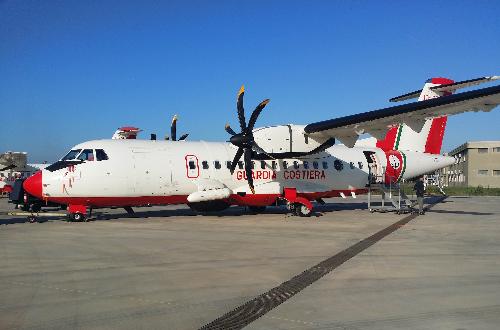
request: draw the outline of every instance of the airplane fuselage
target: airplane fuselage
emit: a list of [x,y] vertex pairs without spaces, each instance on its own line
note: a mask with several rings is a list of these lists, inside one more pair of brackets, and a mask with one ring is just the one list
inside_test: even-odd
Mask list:
[[[397,182],[404,178],[414,177],[448,165],[451,157],[419,153],[395,151],[387,153],[376,147],[359,147],[349,148],[342,145],[335,145],[318,154],[301,158],[254,160],[252,173],[255,187],[255,195],[249,189],[243,164],[239,162],[234,173],[230,173],[228,162],[233,159],[236,149],[232,144],[215,142],[181,142],[138,140],[94,140],[76,145],[72,150],[92,152],[92,160],[74,163],[64,161],[57,166],[42,171],[42,197],[58,203],[82,205],[89,207],[192,203],[216,200],[224,200],[231,204],[258,206],[271,205],[282,195],[285,188],[292,187],[296,189],[297,194],[309,200],[342,195],[351,195],[365,192],[369,173],[383,177],[382,181]],[[104,151],[107,159],[98,160],[98,150]]]

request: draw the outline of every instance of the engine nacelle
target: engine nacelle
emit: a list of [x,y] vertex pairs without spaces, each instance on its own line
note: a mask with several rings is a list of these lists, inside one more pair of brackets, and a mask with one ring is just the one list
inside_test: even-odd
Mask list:
[[304,132],[304,125],[290,125],[271,126],[267,127],[258,128],[253,131],[254,140],[263,150],[270,154],[291,154],[289,155],[305,154],[312,151],[331,139],[327,138],[319,141],[312,138]]

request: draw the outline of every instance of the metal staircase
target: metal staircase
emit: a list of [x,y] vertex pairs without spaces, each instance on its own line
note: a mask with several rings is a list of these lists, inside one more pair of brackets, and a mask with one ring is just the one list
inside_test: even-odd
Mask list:
[[[368,208],[370,212],[395,212],[398,214],[412,212],[413,210],[413,203],[402,190],[400,184],[392,178],[390,178],[389,182],[384,182],[385,175],[373,175],[369,173],[367,188],[368,186]],[[378,196],[380,196],[380,203],[377,202]],[[374,192],[379,192],[379,194],[374,194]]]

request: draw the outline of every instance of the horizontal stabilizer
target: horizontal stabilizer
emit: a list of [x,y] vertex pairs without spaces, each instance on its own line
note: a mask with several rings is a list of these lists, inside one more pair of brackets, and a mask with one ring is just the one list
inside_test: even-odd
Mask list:
[[451,84],[447,84],[438,86],[430,87],[430,89],[436,92],[448,92],[452,93],[458,89],[465,88],[496,80],[500,79],[500,76],[492,76],[488,77],[484,77],[456,82]]
[[[442,95],[455,92],[456,90],[473,86],[489,82],[500,79],[500,76],[486,76],[488,77],[483,77],[446,84],[440,84],[436,86],[430,87],[430,91],[431,90]],[[390,99],[389,102],[397,102],[404,101],[412,99],[417,98],[422,94],[423,89],[414,91]],[[432,82],[432,78],[428,82]]]

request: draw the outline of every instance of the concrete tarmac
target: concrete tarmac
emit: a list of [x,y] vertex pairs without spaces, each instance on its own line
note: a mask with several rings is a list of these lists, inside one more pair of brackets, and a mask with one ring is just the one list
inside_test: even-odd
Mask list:
[[[0,329],[196,329],[380,230],[406,217],[392,213],[368,213],[364,198],[356,199],[330,199],[312,218],[300,218],[288,215],[283,208],[270,208],[262,215],[247,215],[242,208],[232,208],[214,216],[199,216],[183,206],[154,207],[137,209],[137,217],[128,216],[123,210],[99,209],[97,221],[83,223],[69,223],[54,217],[43,223],[28,224],[23,217],[0,216]],[[500,326],[500,197],[450,197],[423,215],[416,218],[352,258],[249,325],[248,329],[496,329]],[[5,199],[0,199],[0,211],[11,210]]]

